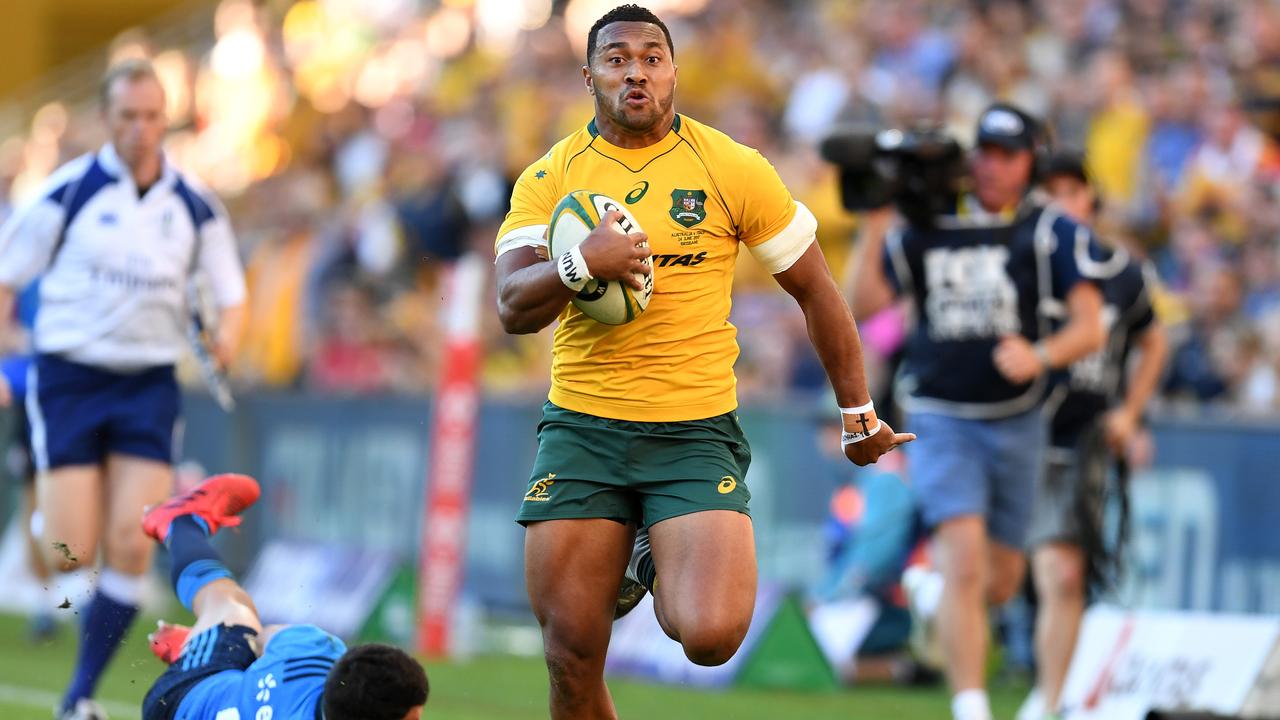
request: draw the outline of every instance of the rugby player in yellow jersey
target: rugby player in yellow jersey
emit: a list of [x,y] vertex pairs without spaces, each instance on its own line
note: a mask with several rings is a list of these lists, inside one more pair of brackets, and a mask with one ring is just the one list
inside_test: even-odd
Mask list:
[[[508,333],[533,333],[559,319],[554,339],[553,384],[538,431],[540,446],[518,520],[527,527],[525,554],[527,591],[544,636],[552,718],[616,718],[602,670],[624,572],[654,592],[659,624],[695,664],[720,665],[734,655],[750,624],[756,591],[756,563],[745,476],[751,453],[737,421],[734,364],[738,351],[729,315],[733,268],[744,245],[797,301],[807,318],[810,337],[831,379],[845,424],[844,447],[849,460],[862,466],[915,437],[896,433],[875,415],[866,386],[858,332],[814,238],[816,220],[788,191],[760,153],[673,111],[676,70],[670,34],[657,16],[631,4],[605,14],[589,31],[584,86],[596,98],[593,122],[559,143],[520,176],[496,244],[499,315]],[[623,201],[646,233],[626,235],[611,229],[612,213],[582,242],[573,273],[560,274],[564,257],[548,263],[545,234],[552,210],[562,196],[581,188]],[[640,285],[631,273],[647,271],[641,259],[653,252],[654,295],[641,317],[620,327],[597,323],[570,304],[575,275]]]

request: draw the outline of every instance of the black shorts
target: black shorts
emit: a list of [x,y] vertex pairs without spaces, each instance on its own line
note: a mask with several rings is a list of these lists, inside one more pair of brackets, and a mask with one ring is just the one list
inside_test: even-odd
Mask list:
[[204,679],[228,670],[245,670],[259,658],[253,648],[253,640],[257,635],[256,631],[246,626],[218,625],[190,638],[182,655],[155,682],[144,700],[141,717],[145,720],[172,720],[180,704],[189,692]]

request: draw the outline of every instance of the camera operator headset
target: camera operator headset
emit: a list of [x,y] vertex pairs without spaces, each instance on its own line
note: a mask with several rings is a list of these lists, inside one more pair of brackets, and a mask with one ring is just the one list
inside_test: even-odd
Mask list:
[[[969,190],[938,197],[929,207],[953,210],[922,218],[918,196],[911,204],[897,203],[909,221],[897,226],[891,206],[869,212],[856,254],[851,305],[856,317],[863,321],[904,295],[914,300],[913,319],[897,384],[908,427],[920,437],[908,450],[908,476],[924,521],[933,533],[932,559],[943,580],[935,624],[953,697],[952,708],[956,720],[989,720],[991,716],[983,681],[988,642],[987,607],[1004,603],[1020,587],[1026,566],[1024,548],[1035,486],[1043,469],[1046,432],[1040,409],[1051,373],[1100,348],[1104,340],[1101,293],[1086,269],[1105,255],[1092,236],[1059,212],[1038,202],[1029,192],[1048,159],[1048,139],[1041,123],[1017,107],[996,103],[980,115]],[[1065,319],[1052,334],[1044,310],[1052,309]]]

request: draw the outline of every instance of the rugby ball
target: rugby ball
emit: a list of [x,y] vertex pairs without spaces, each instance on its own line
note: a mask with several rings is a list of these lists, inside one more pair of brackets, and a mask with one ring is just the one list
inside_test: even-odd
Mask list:
[[[551,258],[555,258],[584,241],[606,213],[617,210],[624,215],[616,224],[616,229],[623,233],[642,232],[636,220],[622,204],[605,195],[577,189],[560,200],[553,210],[548,227],[548,240]],[[654,289],[653,276],[651,271],[647,276],[636,272],[635,276],[643,285],[643,290],[637,292],[622,282],[593,279],[572,299],[573,304],[589,317],[604,324],[621,325],[634,320],[647,308]],[[652,270],[652,258],[647,258],[643,261]]]

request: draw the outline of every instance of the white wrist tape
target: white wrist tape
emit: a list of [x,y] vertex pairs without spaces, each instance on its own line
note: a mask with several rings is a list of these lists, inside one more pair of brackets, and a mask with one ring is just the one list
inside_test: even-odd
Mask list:
[[572,290],[580,292],[593,277],[590,272],[579,246],[574,246],[562,254],[557,261],[557,269],[563,283]]
[[854,408],[839,408],[842,415],[860,415],[874,410],[874,404],[870,400],[868,403]]
[[[861,442],[877,434],[882,426],[878,418],[874,416],[874,406],[871,401],[863,405],[853,408],[839,408],[842,416],[856,417],[855,424],[860,423],[861,427],[852,431],[847,428],[843,430],[841,439],[842,447]],[[872,419],[875,424],[870,424]]]

